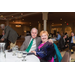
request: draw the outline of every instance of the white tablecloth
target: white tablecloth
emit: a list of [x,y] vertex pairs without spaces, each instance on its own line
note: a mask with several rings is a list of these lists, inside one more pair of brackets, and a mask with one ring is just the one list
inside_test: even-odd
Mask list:
[[54,41],[56,41],[56,39],[54,38],[50,38]]
[[[10,52],[7,52],[7,50],[5,51],[6,55],[6,58],[0,57],[0,62],[23,62],[22,60],[24,58],[18,58],[16,53],[16,56],[11,55],[14,53]],[[33,55],[27,55],[26,57],[26,61],[23,61],[26,62],[40,62],[40,61],[37,56]]]

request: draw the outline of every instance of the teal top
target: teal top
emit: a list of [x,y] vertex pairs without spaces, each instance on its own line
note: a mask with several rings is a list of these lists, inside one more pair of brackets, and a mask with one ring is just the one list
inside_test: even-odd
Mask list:
[[[62,58],[61,54],[56,44],[54,42],[53,44],[58,58],[59,63],[60,61],[61,63]],[[54,58],[54,62],[55,62],[56,56],[55,54]]]

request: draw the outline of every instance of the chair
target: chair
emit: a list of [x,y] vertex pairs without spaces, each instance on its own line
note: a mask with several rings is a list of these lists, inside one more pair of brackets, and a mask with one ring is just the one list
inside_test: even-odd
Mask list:
[[66,51],[61,61],[62,62],[70,62],[71,60],[70,61],[71,56],[71,52],[69,50],[67,51]]
[[72,47],[73,51],[75,51],[75,46]]
[[58,45],[58,41],[54,41],[55,44]]

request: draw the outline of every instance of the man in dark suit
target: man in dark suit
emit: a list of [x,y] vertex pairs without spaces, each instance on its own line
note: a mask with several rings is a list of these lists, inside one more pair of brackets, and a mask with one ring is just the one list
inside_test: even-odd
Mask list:
[[65,40],[67,37],[67,35],[64,35],[63,38],[62,36],[58,42],[58,46],[61,51],[69,46],[66,45],[66,40]]
[[71,50],[73,45],[74,47],[75,45],[75,40],[74,31],[73,33],[72,31],[71,36],[69,39],[69,49]]
[[1,24],[0,26],[2,30],[4,30],[5,35],[4,36],[1,40],[1,41],[5,41],[3,40],[7,39],[11,42],[10,44],[10,48],[11,50],[13,46],[14,47],[16,45],[16,41],[18,37],[18,36],[17,32],[10,27],[8,26],[3,25],[5,24]]
[[27,36],[26,35],[25,40],[22,45],[20,49],[22,52],[24,50],[28,52],[34,51],[37,47],[41,41],[41,38],[39,37],[37,37],[38,31],[36,28],[32,28],[31,32],[31,36]]

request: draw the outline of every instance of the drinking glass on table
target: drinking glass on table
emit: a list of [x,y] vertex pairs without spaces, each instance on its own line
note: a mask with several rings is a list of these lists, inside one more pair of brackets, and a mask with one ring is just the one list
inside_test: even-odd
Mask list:
[[22,51],[17,51],[17,57],[20,58],[22,57]]
[[22,61],[26,61],[26,59],[27,53],[25,52],[23,52],[22,57],[23,57]]
[[16,54],[16,48],[14,47],[12,48],[13,54],[14,57]]

